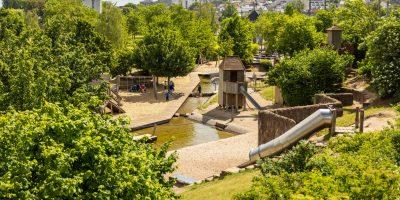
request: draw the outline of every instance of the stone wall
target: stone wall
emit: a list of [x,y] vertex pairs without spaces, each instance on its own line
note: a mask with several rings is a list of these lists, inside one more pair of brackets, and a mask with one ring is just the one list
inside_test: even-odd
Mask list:
[[315,95],[315,104],[311,105],[290,107],[274,109],[259,112],[259,128],[258,139],[259,145],[266,143],[281,135],[298,123],[306,118],[316,111],[320,109],[328,108],[331,106],[337,110],[337,115],[338,117],[343,115],[343,106],[342,102],[337,99],[341,99],[347,103],[352,102],[352,98],[350,98],[349,94],[343,94],[319,94]]

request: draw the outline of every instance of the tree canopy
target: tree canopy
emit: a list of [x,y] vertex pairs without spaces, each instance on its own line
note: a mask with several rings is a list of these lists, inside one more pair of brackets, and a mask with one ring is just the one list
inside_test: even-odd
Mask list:
[[143,142],[133,141],[129,130],[126,126],[128,122],[121,120],[114,120],[110,117],[94,114],[84,107],[76,107],[69,105],[46,104],[40,109],[21,112],[13,111],[0,116],[0,141],[1,145],[0,158],[0,199],[110,199],[114,198],[123,199],[174,199],[175,195],[171,189],[174,182],[164,179],[163,175],[172,171],[172,165],[175,160],[174,156],[166,156],[167,150],[166,146],[158,150]]
[[247,19],[243,19],[237,15],[235,15],[232,17],[224,19],[221,25],[221,30],[219,36],[219,41],[221,48],[221,54],[224,56],[229,56],[234,55],[238,56],[246,63],[250,63],[253,57],[251,44],[253,31],[252,27],[250,23]]

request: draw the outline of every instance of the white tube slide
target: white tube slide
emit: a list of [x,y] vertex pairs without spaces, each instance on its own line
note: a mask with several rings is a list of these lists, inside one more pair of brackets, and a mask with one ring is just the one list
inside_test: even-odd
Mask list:
[[268,156],[272,156],[277,154],[294,145],[302,139],[306,138],[312,135],[315,131],[328,126],[331,124],[333,113],[328,109],[320,109],[315,112],[280,136],[270,141],[255,148],[251,149],[249,153],[250,161],[254,161],[258,159],[258,158],[262,158]]

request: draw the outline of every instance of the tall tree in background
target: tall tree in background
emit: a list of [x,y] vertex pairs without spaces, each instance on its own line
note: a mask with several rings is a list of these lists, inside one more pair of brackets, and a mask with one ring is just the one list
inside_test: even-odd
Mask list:
[[[185,76],[193,70],[195,61],[193,50],[185,40],[181,37],[180,31],[169,28],[154,28],[149,31],[149,33],[144,36],[143,40],[139,42],[138,46],[135,50],[135,58],[137,66],[149,71],[152,75],[156,76],[169,77],[168,78],[179,76]],[[156,96],[156,89],[154,86],[154,93]]]
[[219,36],[219,41],[220,45],[223,49],[222,50],[223,56],[228,56],[232,54],[238,56],[246,63],[250,63],[252,59],[252,50],[251,46],[252,36],[253,31],[250,23],[247,19],[243,19],[237,15],[226,19],[222,22],[221,29]]
[[102,34],[110,41],[114,48],[118,49],[123,48],[126,42],[127,36],[126,24],[126,20],[120,9],[116,7],[110,2],[104,2],[103,4],[102,13],[100,14],[99,21],[96,28],[98,32]]
[[239,14],[238,13],[238,12],[234,5],[230,3],[229,2],[224,10],[223,10],[220,21],[224,21],[222,20],[233,17]]

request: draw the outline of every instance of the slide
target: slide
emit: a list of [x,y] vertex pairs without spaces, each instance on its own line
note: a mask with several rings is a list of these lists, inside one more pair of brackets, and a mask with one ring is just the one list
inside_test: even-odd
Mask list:
[[331,124],[333,113],[328,109],[320,109],[315,112],[299,123],[280,136],[268,142],[257,147],[252,149],[249,153],[250,161],[254,161],[260,158],[271,156],[275,155],[294,145],[302,139],[310,137],[314,132],[322,128],[329,127]]
[[257,110],[261,110],[261,106],[247,93],[246,89],[242,86],[240,86],[240,92],[252,103]]

